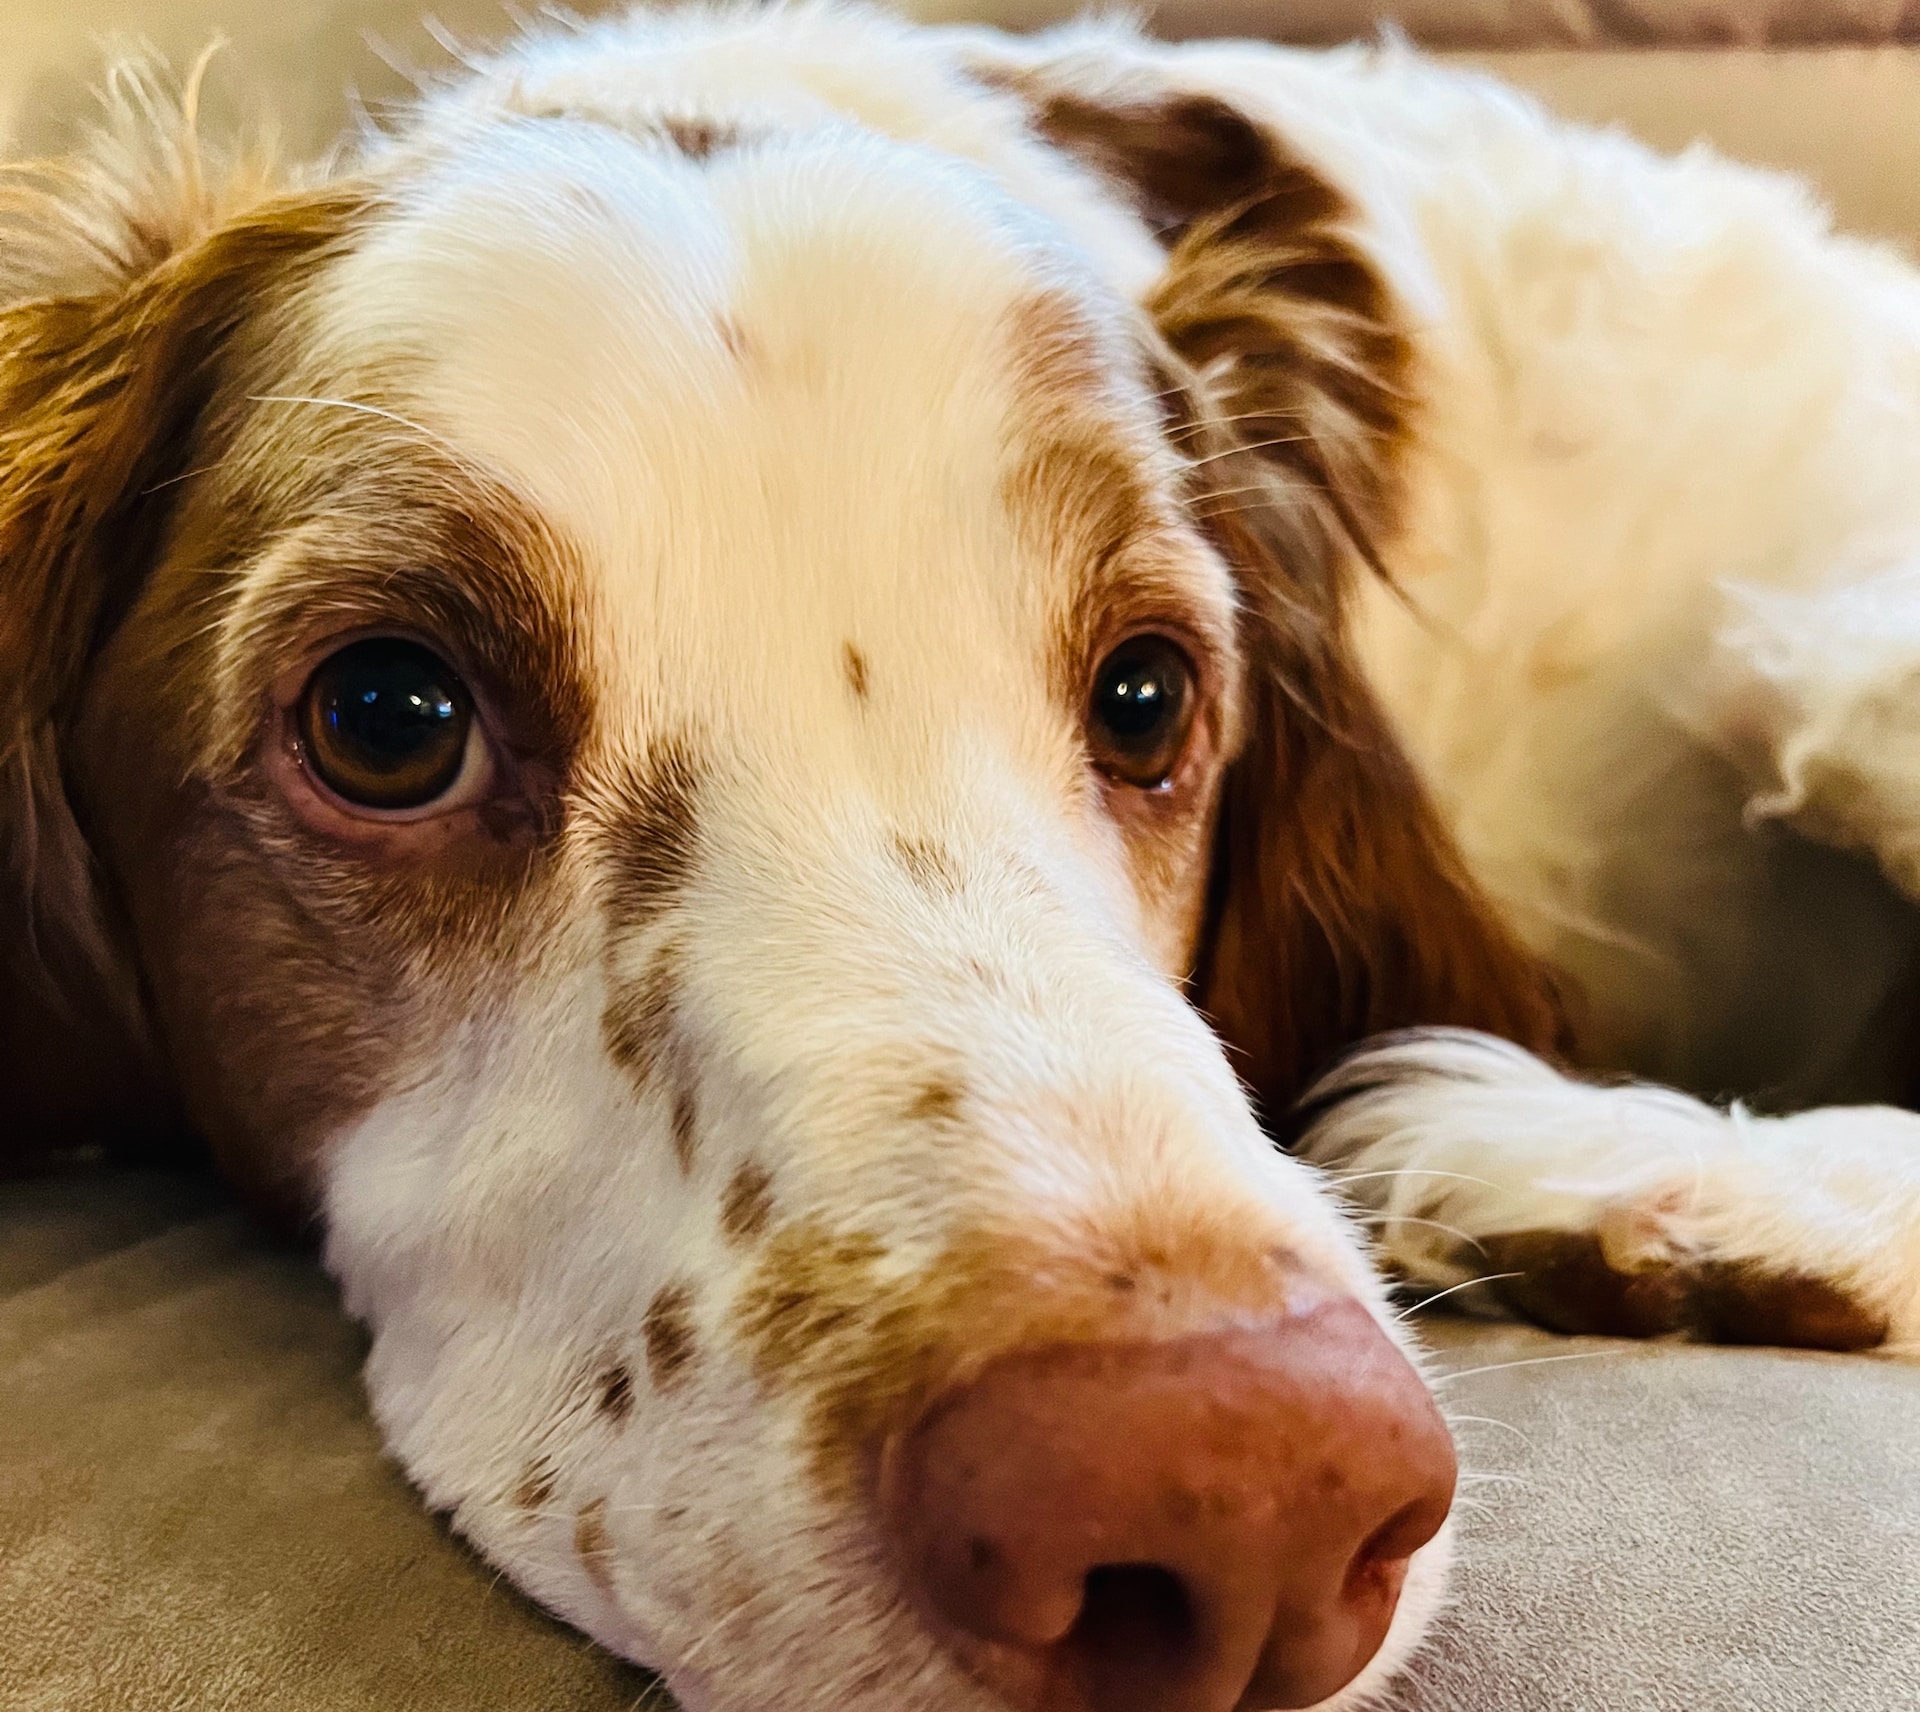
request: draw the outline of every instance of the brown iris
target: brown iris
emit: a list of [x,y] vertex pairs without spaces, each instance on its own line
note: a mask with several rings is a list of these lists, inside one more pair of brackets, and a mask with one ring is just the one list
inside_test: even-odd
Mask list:
[[1144,790],[1164,786],[1175,771],[1189,741],[1195,712],[1194,671],[1186,653],[1167,637],[1147,633],[1127,640],[1107,655],[1095,673],[1085,722],[1094,763],[1109,776]]
[[343,647],[320,664],[306,686],[296,711],[304,761],[321,782],[346,802],[374,810],[397,811],[425,807],[450,791],[463,771],[473,719],[472,700],[458,676],[438,655],[420,644],[400,638],[372,638]]

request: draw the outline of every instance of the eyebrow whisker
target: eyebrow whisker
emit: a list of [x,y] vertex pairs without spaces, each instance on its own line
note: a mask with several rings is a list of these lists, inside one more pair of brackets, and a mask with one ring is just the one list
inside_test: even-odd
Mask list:
[[256,404],[291,405],[335,409],[382,420],[407,430],[444,452],[462,468],[471,467],[469,458],[443,436],[421,424],[390,409],[354,400],[318,396],[261,394],[249,396],[248,402]]

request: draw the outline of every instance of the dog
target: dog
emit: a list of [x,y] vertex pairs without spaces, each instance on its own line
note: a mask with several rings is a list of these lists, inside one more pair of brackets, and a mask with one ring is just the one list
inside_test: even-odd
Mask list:
[[384,1437],[428,1502],[537,1600],[713,1712],[1224,1712],[1366,1703],[1407,1659],[1444,1595],[1456,1458],[1387,1276],[1438,1293],[1471,1283],[1553,1326],[1910,1352],[1920,1338],[1920,1172],[1905,999],[1920,862],[1920,280],[1892,255],[1837,236],[1794,184],[1556,124],[1516,94],[1399,50],[1153,45],[1110,23],[1021,39],[806,3],[541,26],[323,169],[291,174],[196,138],[187,100],[130,71],[91,155],[9,174],[0,224],[0,822],[8,858],[0,1046],[17,1145],[136,1144],[190,1130],[265,1215],[313,1232],[371,1342],[366,1384]]

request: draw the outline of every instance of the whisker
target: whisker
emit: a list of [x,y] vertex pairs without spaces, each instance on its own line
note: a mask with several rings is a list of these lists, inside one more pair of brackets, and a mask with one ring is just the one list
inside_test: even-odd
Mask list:
[[1201,469],[1212,463],[1243,453],[1252,453],[1279,446],[1304,442],[1313,439],[1311,434],[1302,434],[1279,436],[1253,442],[1241,442],[1197,458],[1189,459],[1186,466],[1190,469]]
[[446,452],[464,467],[469,463],[466,456],[442,435],[390,409],[354,400],[298,395],[251,395],[247,402],[258,404],[294,405],[334,409],[383,420],[408,430],[427,442]]
[[1495,1363],[1439,1375],[1431,1382],[1436,1386],[1467,1378],[1525,1367],[1617,1356],[1620,1352],[1609,1349],[1531,1358],[1502,1363]]
[[1442,1177],[1470,1183],[1497,1191],[1501,1186],[1487,1179],[1459,1172],[1434,1168],[1412,1168],[1408,1167],[1351,1173],[1328,1173],[1337,1184],[1344,1186],[1348,1183],[1415,1175],[1431,1177]]
[[1511,1433],[1530,1449],[1534,1448],[1530,1435],[1510,1423],[1495,1418],[1475,1415],[1449,1415],[1445,1417],[1449,1427],[1469,1425],[1488,1425]]
[[1232,488],[1209,490],[1194,497],[1196,505],[1214,501],[1228,500],[1255,494],[1270,494],[1274,491],[1271,482],[1260,482]]
[[226,465],[231,459],[223,458],[195,467],[155,483],[140,491],[140,497],[147,497],[201,476],[215,472]]
[[677,1663],[682,1670],[688,1669],[699,1658],[711,1649],[713,1645],[724,1633],[729,1625],[749,1613],[752,1606],[752,1599],[735,1605],[732,1609],[724,1613],[699,1637]]
[[1441,1290],[1423,1298],[1395,1316],[1397,1323],[1405,1323],[1417,1313],[1446,1298],[1477,1285],[1523,1277],[1523,1273],[1515,1271],[1472,1278]]
[[1484,1255],[1486,1251],[1479,1241],[1457,1227],[1429,1218],[1414,1215],[1382,1211],[1362,1216],[1358,1221],[1364,1225],[1373,1226],[1391,1222],[1415,1223],[1442,1231],[1457,1238]]

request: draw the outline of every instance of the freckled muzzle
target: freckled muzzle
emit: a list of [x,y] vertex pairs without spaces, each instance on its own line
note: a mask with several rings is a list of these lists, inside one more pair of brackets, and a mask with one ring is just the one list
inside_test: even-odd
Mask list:
[[1451,1505],[1457,1471],[1451,1440],[1424,1384],[1358,1301],[1325,1297],[1266,1324],[1150,1341],[1057,1344],[1003,1355],[888,1438],[881,1453],[880,1508],[909,1596],[964,1666],[1021,1712],[1260,1712],[1317,1705],[1355,1679],[1386,1639],[1410,1556],[1440,1531]]

